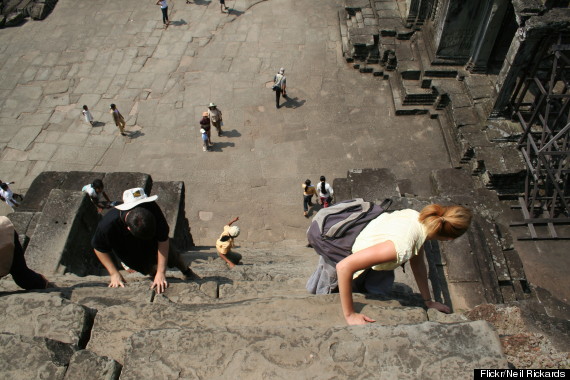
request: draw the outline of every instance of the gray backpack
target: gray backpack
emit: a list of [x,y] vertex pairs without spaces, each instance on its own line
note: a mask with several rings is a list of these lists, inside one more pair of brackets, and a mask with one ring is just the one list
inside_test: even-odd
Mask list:
[[352,247],[357,237],[370,221],[376,218],[389,208],[392,202],[388,199],[384,200],[380,206],[376,205],[372,202],[366,202],[361,198],[340,202],[330,207],[321,209],[313,219],[307,232],[307,236],[309,243],[315,250],[320,255],[337,263],[352,253]]

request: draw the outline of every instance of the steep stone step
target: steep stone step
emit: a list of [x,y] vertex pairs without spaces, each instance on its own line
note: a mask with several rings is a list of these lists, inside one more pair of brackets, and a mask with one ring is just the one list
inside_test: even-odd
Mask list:
[[46,338],[38,337],[31,337],[6,333],[0,333],[0,366],[2,369],[2,377],[6,379],[46,379],[63,380],[67,369],[67,366],[75,350],[70,345]]
[[302,278],[288,280],[284,279],[271,281],[255,281],[229,280],[223,277],[212,277],[196,281],[184,281],[169,277],[169,286],[165,293],[157,295],[150,289],[151,281],[145,277],[139,276],[135,282],[127,278],[128,282],[125,288],[116,289],[107,287],[106,283],[78,285],[69,296],[71,301],[98,310],[109,306],[120,305],[126,302],[150,302],[165,304],[171,303],[182,304],[213,304],[239,301],[261,297],[299,295],[306,295],[307,293],[304,287],[306,279]]
[[93,317],[89,310],[83,306],[71,302],[62,298],[60,293],[31,293],[0,296],[0,307],[3,311],[0,317],[0,332],[16,334],[31,337],[43,337],[69,344],[74,347],[84,348],[89,338],[89,334],[93,321]]
[[[346,326],[342,314],[338,295],[319,296],[305,295],[259,298],[250,300],[217,304],[202,304],[186,305],[167,303],[124,302],[120,304],[99,309],[96,316],[88,349],[100,355],[108,355],[122,364],[124,360],[124,352],[126,341],[133,333],[144,330],[164,328],[188,328],[192,327],[215,328],[238,325],[259,328],[278,327],[292,330],[308,326],[326,328],[333,326]],[[413,307],[399,307],[396,301],[384,301],[368,299],[362,295],[355,294],[355,307],[376,320],[378,325],[392,325],[415,324],[427,321],[427,315],[424,309]]]
[[[388,326],[374,325],[350,327],[300,327],[296,328],[274,327],[236,327],[176,329],[161,329],[138,332],[128,339],[125,364],[121,376],[122,380],[150,378],[174,379],[179,378],[305,379],[344,378],[443,379],[471,378],[475,368],[509,368],[497,335],[487,322],[479,321],[446,325],[430,322],[413,325]],[[233,325],[231,318],[226,323]]]
[[88,380],[95,379],[118,380],[121,369],[121,365],[115,361],[106,357],[101,357],[87,350],[78,350],[72,345],[42,337],[31,337],[1,332],[0,337],[0,366],[3,378],[14,380],[45,379],[56,380],[66,380],[81,379]]
[[182,256],[195,272],[202,277],[222,276],[232,280],[259,280],[264,281],[273,279],[282,280],[286,278],[308,278],[312,273],[318,261],[318,257],[314,250],[305,246],[292,246],[287,248],[271,249],[261,249],[242,247],[237,247],[231,250],[242,255],[241,264],[229,270],[224,261],[219,258],[215,249],[196,252],[191,251],[183,253]]

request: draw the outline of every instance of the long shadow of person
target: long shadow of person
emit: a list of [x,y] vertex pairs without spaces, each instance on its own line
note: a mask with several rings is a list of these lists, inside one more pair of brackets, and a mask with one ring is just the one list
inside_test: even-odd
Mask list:
[[223,152],[223,148],[230,147],[234,147],[235,145],[235,143],[229,142],[214,142],[213,146],[210,149],[210,151],[215,152]]
[[240,133],[235,129],[228,131],[224,131],[223,134],[224,137],[228,137],[230,138],[237,137],[241,137],[241,133]]
[[237,17],[241,16],[244,12],[243,11],[239,11],[235,9],[229,8],[227,11],[227,13],[228,15],[232,15]]
[[127,135],[130,139],[134,139],[146,135],[143,132],[139,131],[135,131],[133,132],[126,132],[129,134]]
[[183,19],[178,20],[180,21],[173,21],[169,24],[171,25],[178,26],[185,25],[189,24]]
[[298,97],[292,98],[288,96],[284,99],[286,99],[286,102],[281,105],[281,107],[292,108],[294,109],[303,106],[306,102],[306,100],[298,100]]

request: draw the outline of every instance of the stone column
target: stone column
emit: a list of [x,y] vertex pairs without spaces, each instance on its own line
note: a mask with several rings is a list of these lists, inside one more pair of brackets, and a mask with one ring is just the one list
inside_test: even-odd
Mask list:
[[469,60],[475,38],[481,22],[484,16],[484,11],[488,0],[476,0],[470,1],[448,0],[445,8],[441,10],[443,14],[437,30],[434,34],[435,38],[435,64],[465,64]]
[[474,46],[468,66],[469,71],[474,72],[484,72],[486,71],[489,59],[502,24],[504,21],[505,14],[511,0],[491,0],[487,2],[484,20],[481,24],[479,32],[477,34],[477,39]]
[[509,117],[511,98],[519,80],[523,80],[523,77],[530,68],[535,64],[537,59],[542,59],[542,48],[546,49],[555,41],[548,37],[555,36],[559,32],[570,30],[570,9],[554,9],[543,15],[531,17],[526,21],[525,26],[518,29],[516,35],[510,48],[496,82],[495,87],[497,93],[491,117],[499,117],[504,116]]

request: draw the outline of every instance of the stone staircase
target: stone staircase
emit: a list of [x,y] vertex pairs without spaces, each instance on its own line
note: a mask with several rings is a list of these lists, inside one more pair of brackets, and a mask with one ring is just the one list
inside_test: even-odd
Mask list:
[[[213,246],[191,247],[181,254],[200,279],[187,282],[178,271],[167,271],[170,287],[161,296],[150,290],[151,280],[143,275],[124,273],[126,288],[108,288],[108,277],[95,275],[80,276],[72,272],[53,271],[47,276],[56,286],[45,291],[23,292],[7,277],[0,280],[0,306],[4,311],[0,317],[0,364],[9,379],[49,378],[54,379],[135,379],[236,378],[240,379],[293,378],[365,378],[388,377],[402,379],[433,378],[438,379],[471,376],[474,368],[507,368],[510,361],[519,364],[517,354],[506,356],[502,350],[522,335],[532,343],[542,335],[533,335],[523,328],[514,331],[501,324],[504,335],[498,336],[492,325],[480,319],[494,321],[502,309],[480,308],[479,303],[533,302],[533,313],[543,320],[556,321],[555,335],[566,336],[568,321],[543,317],[544,310],[527,284],[522,266],[503,231],[499,232],[501,208],[491,202],[488,190],[478,191],[464,184],[469,177],[454,168],[433,172],[434,199],[420,199],[413,196],[413,185],[407,179],[397,179],[389,169],[351,170],[344,179],[334,179],[336,201],[360,196],[370,200],[393,199],[392,210],[409,207],[420,210],[427,202],[440,201],[467,204],[476,212],[475,224],[465,238],[452,242],[426,244],[430,284],[436,299],[453,307],[459,313],[446,315],[424,307],[410,270],[397,269],[394,289],[388,298],[354,293],[355,308],[378,321],[366,326],[345,326],[338,295],[314,296],[306,292],[304,284],[316,266],[318,256],[302,242],[286,241],[270,246],[239,246],[234,250],[243,255],[242,264],[230,270],[218,256]],[[120,176],[128,185],[146,178],[153,191],[171,194],[161,198],[174,208],[183,201],[175,195],[183,188],[173,183],[153,183],[141,173]],[[64,183],[85,182],[84,173],[63,175],[55,173],[38,177],[43,185],[50,181],[55,188],[49,195],[66,191]],[[44,227],[36,222],[33,227],[31,245]],[[177,225],[184,213],[170,214],[171,225]],[[42,203],[31,192],[27,197],[28,205]],[[52,200],[48,199],[41,208],[39,220]],[[120,191],[109,186],[111,198]],[[517,320],[511,324],[525,327],[525,322]],[[559,353],[558,362],[565,362],[564,356]]]
[[[290,378],[366,378],[386,375],[402,378],[444,378],[471,375],[473,367],[507,368],[507,363],[497,335],[487,322],[471,321],[460,315],[446,315],[394,300],[380,299],[369,295],[355,294],[355,307],[379,322],[363,327],[345,327],[338,295],[318,296],[306,294],[304,283],[316,264],[317,255],[302,244],[286,244],[269,249],[238,248],[244,263],[229,271],[212,249],[186,252],[185,256],[201,280],[184,282],[178,272],[168,272],[170,286],[164,294],[157,295],[149,289],[150,279],[137,274],[126,274],[127,287],[118,289],[107,288],[107,277],[59,275],[52,278],[58,288],[32,293],[19,292],[9,279],[0,279],[0,303],[5,311],[0,318],[0,361],[9,379],[40,378],[47,375],[51,379],[128,379],[239,378],[243,379]],[[13,352],[29,352],[25,359],[12,360]]]

